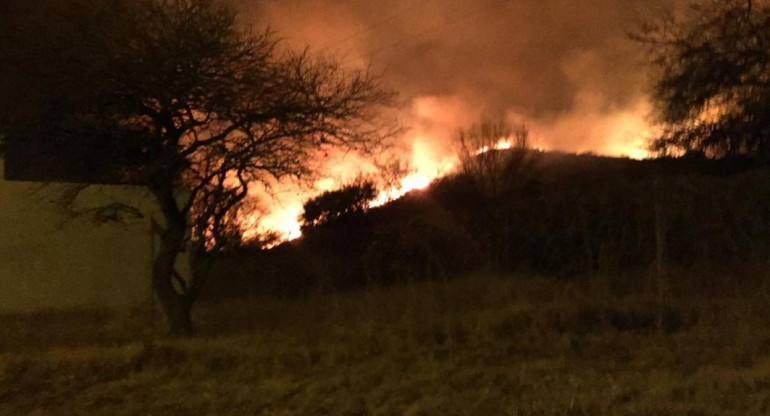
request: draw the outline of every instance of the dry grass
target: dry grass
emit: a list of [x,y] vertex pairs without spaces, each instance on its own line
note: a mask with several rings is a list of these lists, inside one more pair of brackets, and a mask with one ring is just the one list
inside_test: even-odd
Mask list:
[[726,298],[684,296],[661,303],[655,296],[612,298],[578,284],[540,279],[479,276],[445,283],[427,283],[333,296],[316,296],[290,301],[269,300],[202,305],[196,312],[201,335],[189,340],[164,339],[148,328],[148,314],[135,311],[79,311],[3,317],[0,321],[0,415],[138,415],[161,414],[212,415],[679,415],[770,415],[770,303],[765,293]]

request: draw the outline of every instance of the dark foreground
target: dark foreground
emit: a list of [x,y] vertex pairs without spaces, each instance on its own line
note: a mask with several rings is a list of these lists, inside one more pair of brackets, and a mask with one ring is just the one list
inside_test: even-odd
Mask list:
[[729,295],[671,295],[650,289],[646,295],[620,297],[607,294],[602,285],[526,278],[472,277],[447,283],[427,283],[341,295],[319,295],[292,301],[243,301],[201,305],[196,313],[200,334],[192,340],[165,340],[149,322],[160,317],[143,311],[72,311],[0,317],[0,415],[386,415],[770,415],[770,292],[757,289]]

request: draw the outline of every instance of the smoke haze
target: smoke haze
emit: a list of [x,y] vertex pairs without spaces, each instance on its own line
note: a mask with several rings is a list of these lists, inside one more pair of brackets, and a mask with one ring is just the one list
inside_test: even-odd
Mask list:
[[[390,196],[397,196],[408,190],[426,186],[432,179],[452,171],[457,163],[455,140],[457,131],[485,118],[504,119],[516,124],[526,124],[530,132],[530,144],[541,149],[593,153],[641,158],[646,156],[646,140],[651,135],[648,121],[649,103],[645,96],[647,78],[641,46],[629,39],[628,34],[671,8],[674,1],[660,0],[425,0],[367,1],[341,0],[233,0],[243,13],[245,23],[260,29],[269,26],[293,49],[309,48],[311,52],[332,55],[352,67],[368,67],[383,76],[384,83],[398,92],[401,106],[399,117],[407,132],[398,140],[395,155],[405,160],[412,172]],[[302,203],[320,191],[334,189],[352,180],[356,175],[377,169],[361,158],[351,155],[333,161],[313,190],[300,190],[288,182],[254,221],[260,226],[246,227],[253,231],[278,230],[283,236],[299,236],[297,216],[302,210]]]
[[628,38],[628,33],[668,8],[670,2],[662,0],[402,0],[385,2],[359,1],[302,0],[241,2],[256,27],[270,25],[293,47],[305,47],[343,57],[351,65],[371,64],[374,70],[382,73],[387,84],[397,90],[405,104],[404,123],[412,129],[406,140],[422,137],[444,144],[458,127],[466,126],[482,116],[504,117],[529,124],[538,145],[554,149],[619,154],[641,144],[642,130],[636,138],[631,131],[645,126],[645,72],[639,46]]

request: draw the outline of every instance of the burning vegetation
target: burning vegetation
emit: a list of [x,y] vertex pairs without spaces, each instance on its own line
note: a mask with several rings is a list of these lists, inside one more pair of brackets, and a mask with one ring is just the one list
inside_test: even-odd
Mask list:
[[[532,145],[529,129],[523,125],[515,128],[505,121],[485,121],[465,129],[458,129],[454,134],[454,144],[443,151],[429,144],[436,141],[415,138],[412,149],[411,160],[395,172],[369,165],[367,170],[362,169],[355,157],[353,163],[348,163],[343,155],[339,160],[327,161],[331,165],[340,164],[345,167],[336,171],[344,178],[353,178],[351,184],[329,177],[318,180],[308,190],[295,183],[287,182],[280,184],[281,190],[277,193],[258,193],[253,198],[264,198],[264,212],[245,213],[239,223],[246,243],[266,234],[278,236],[278,241],[291,241],[302,236],[302,224],[307,222],[302,210],[308,210],[307,203],[312,203],[315,199],[336,192],[345,192],[356,188],[356,181],[360,182],[362,177],[366,177],[373,193],[366,196],[362,209],[379,207],[404,196],[413,191],[424,190],[436,181],[459,172],[472,173],[468,170],[476,170],[477,175],[496,175],[500,181],[518,177],[516,171],[481,172],[481,170],[504,168],[502,159],[519,157],[526,152],[545,152],[543,145]],[[648,152],[641,145],[646,130],[636,131],[637,125],[632,123],[630,131],[623,131],[628,126],[621,125],[617,134],[639,135],[628,148],[615,147],[626,155],[635,155],[637,159],[646,156]],[[330,190],[330,184],[339,184],[340,188]],[[405,156],[397,153],[396,158],[403,160]],[[498,186],[494,180],[490,186]]]

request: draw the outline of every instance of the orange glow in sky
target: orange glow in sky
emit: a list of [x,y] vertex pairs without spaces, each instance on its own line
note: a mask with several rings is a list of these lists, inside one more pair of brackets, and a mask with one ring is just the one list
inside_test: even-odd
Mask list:
[[[411,145],[404,148],[402,158],[407,161],[408,169],[401,177],[388,183],[378,177],[383,175],[367,159],[354,155],[345,155],[336,160],[329,160],[329,175],[316,181],[310,190],[291,183],[282,184],[270,196],[260,195],[270,201],[263,211],[246,216],[242,222],[245,240],[249,240],[265,233],[276,233],[282,241],[289,241],[302,237],[300,218],[306,201],[326,191],[336,190],[362,177],[373,179],[380,190],[375,199],[370,202],[369,207],[375,208],[402,197],[411,191],[427,189],[433,181],[456,171],[459,165],[459,155],[454,151],[448,151],[446,136],[456,133],[456,129],[444,128],[435,129],[420,129],[409,139],[403,139]],[[652,133],[646,117],[650,105],[641,101],[634,109],[605,113],[601,113],[589,110],[569,116],[547,126],[529,125],[534,149],[540,150],[556,148],[546,139],[555,137],[564,138],[579,127],[584,131],[588,125],[592,140],[584,141],[582,147],[579,140],[575,140],[575,147],[563,150],[578,152],[590,151],[599,154],[637,159],[643,159],[649,156],[645,143]],[[445,125],[463,112],[456,102],[450,101],[446,113],[441,112],[442,106],[440,100],[424,99],[414,105],[418,116],[442,121],[434,124]],[[514,147],[513,140],[501,139],[496,145],[479,149],[476,155],[492,150],[504,150]]]

